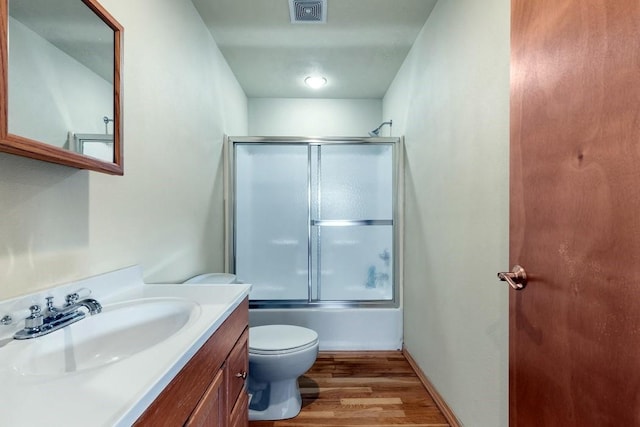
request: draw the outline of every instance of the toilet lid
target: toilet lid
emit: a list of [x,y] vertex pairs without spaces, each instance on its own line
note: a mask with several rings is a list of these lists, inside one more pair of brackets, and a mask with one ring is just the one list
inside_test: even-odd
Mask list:
[[249,330],[249,352],[258,354],[291,352],[301,350],[316,345],[318,341],[318,334],[314,331],[310,329],[302,327],[289,325],[267,325],[263,326],[251,327]]

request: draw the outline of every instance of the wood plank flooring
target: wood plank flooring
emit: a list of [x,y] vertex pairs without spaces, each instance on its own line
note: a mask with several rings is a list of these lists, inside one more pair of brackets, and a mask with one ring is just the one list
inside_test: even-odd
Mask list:
[[349,427],[353,426],[384,427],[397,426],[446,427],[450,426],[401,352],[321,352],[314,366],[298,380],[304,405],[300,413],[295,419],[275,421],[254,421],[249,423],[249,427],[286,427],[297,426],[330,427],[334,426]]

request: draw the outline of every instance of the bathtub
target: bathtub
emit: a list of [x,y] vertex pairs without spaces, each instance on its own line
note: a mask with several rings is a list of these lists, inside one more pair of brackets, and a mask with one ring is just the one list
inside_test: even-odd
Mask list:
[[[384,350],[401,350],[403,342],[403,316],[401,308],[336,307],[315,307],[289,308],[250,308],[249,313],[249,320],[250,326],[256,326],[276,324],[285,324],[301,326],[311,328],[318,333],[320,350],[329,351]],[[215,273],[199,275],[190,279],[186,283],[196,284],[201,283],[229,283],[234,282],[235,276]],[[373,295],[380,297],[386,294],[375,294],[383,291],[374,289],[364,289],[358,292],[356,288],[345,287],[352,292],[345,295],[354,299],[359,298],[364,299]],[[280,288],[263,286],[259,288],[253,287],[249,295],[250,300],[255,300],[258,295],[266,299],[272,296],[269,292]]]
[[402,328],[402,308],[332,308],[312,307],[310,308],[260,308],[250,309],[249,316],[250,326],[257,326],[271,324],[288,324],[311,328],[318,333],[320,350],[325,351],[387,350],[401,350],[403,341]]

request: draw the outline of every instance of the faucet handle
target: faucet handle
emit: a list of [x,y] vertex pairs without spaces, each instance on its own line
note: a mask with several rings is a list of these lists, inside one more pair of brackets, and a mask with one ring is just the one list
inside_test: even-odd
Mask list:
[[75,303],[81,299],[82,298],[83,299],[87,297],[91,294],[91,290],[87,288],[81,288],[76,291],[70,294],[66,295],[65,300],[67,306]]
[[77,293],[74,293],[66,295],[65,300],[65,302],[67,306],[71,305],[75,303],[79,300],[79,296]]
[[30,314],[25,320],[25,329],[36,329],[42,326],[44,322],[43,314],[42,316],[41,311],[41,307],[38,305],[33,305],[29,308]]

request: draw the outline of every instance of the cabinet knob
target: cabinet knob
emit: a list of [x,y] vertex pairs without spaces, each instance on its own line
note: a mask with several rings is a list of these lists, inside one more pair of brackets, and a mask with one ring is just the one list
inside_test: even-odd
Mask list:
[[247,375],[247,372],[245,371],[241,371],[243,372],[237,373],[236,372],[235,377],[238,378],[246,379]]

